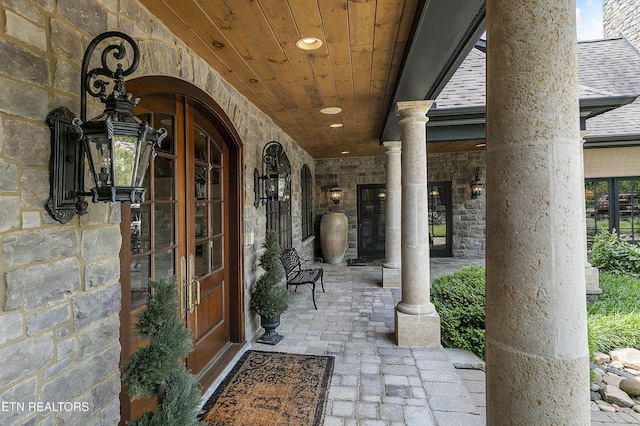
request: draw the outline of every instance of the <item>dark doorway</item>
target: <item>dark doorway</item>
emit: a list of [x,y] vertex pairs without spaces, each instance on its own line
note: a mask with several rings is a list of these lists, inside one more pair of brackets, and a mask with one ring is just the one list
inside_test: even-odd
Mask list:
[[452,205],[451,182],[446,182],[432,182],[428,183],[429,238],[430,246],[430,257],[452,257]]
[[357,185],[357,192],[358,235],[358,258],[385,258],[385,213],[386,193],[384,184],[372,184],[370,185]]

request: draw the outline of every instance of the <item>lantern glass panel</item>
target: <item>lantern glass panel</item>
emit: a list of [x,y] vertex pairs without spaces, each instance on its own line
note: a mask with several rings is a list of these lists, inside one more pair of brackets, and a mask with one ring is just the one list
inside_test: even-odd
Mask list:
[[140,158],[139,153],[139,142],[137,136],[127,135],[116,135],[114,137],[114,171],[115,175],[114,186],[126,187],[141,186],[139,185],[134,185],[135,173],[137,164]]
[[110,186],[111,168],[111,153],[109,147],[109,141],[105,133],[97,133],[89,134],[85,133],[86,141],[86,148],[90,157],[89,161],[93,164],[93,169],[96,174],[93,178],[96,187]]

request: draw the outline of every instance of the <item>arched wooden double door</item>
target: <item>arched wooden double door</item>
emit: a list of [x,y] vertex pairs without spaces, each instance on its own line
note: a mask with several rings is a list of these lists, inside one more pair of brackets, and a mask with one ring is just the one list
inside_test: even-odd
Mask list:
[[[137,313],[142,309],[147,298],[149,280],[176,276],[181,316],[194,335],[194,349],[185,362],[204,387],[210,384],[244,339],[242,321],[242,298],[240,282],[239,211],[239,148],[237,140],[217,114],[199,100],[183,93],[161,93],[145,94],[135,111],[138,116],[156,128],[164,127],[168,133],[152,160],[144,179],[147,199],[141,204],[122,204],[122,229],[123,243],[121,254],[122,312],[121,338],[123,363],[139,347],[146,343],[139,340],[133,329]],[[137,416],[155,405],[153,400],[129,400],[128,396],[121,397],[123,421]],[[141,84],[143,90],[149,85]]]

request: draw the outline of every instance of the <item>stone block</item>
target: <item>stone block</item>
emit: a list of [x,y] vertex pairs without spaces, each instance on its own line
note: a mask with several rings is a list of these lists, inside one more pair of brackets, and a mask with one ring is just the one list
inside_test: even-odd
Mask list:
[[41,209],[45,206],[50,194],[50,185],[49,172],[47,171],[31,169],[25,169],[22,174],[21,183],[22,187],[21,200],[21,207],[28,209]]
[[77,358],[82,359],[86,358],[108,346],[119,339],[119,330],[120,324],[119,317],[114,315],[94,326],[82,330],[78,336],[78,347]]
[[24,42],[42,51],[47,51],[46,36],[44,29],[40,26],[36,25],[30,21],[8,10],[5,10],[6,25],[5,30],[6,34]]
[[22,314],[19,312],[10,312],[2,315],[2,319],[0,322],[0,345],[4,344],[6,341],[14,339],[19,337],[23,335],[23,325]]
[[[3,2],[4,6],[14,11],[18,14],[24,17],[33,22],[41,27],[45,25],[45,19],[41,12],[31,2],[27,2],[23,0],[4,0]],[[35,3],[39,4],[44,7],[44,5],[40,4],[45,2],[38,2],[38,0],[35,0]]]
[[57,346],[58,350],[57,352],[58,356],[58,361],[77,351],[78,347],[77,340],[73,337],[59,342]]
[[17,384],[17,385],[2,392],[0,396],[0,403],[8,403],[10,410],[0,410],[0,424],[12,424],[23,424],[19,422],[31,414],[26,408],[24,409],[18,404],[24,404],[25,408],[28,403],[34,400],[34,395],[36,395],[36,377],[31,378]]
[[79,71],[63,60],[58,59],[56,63],[56,67],[54,79],[54,87],[59,90],[65,92],[72,94],[78,90],[77,86],[81,78]]
[[120,250],[122,240],[119,227],[117,226],[109,226],[96,229],[82,231],[81,255],[85,259],[92,259],[112,255],[117,255]]
[[59,227],[36,231],[22,231],[6,235],[3,244],[3,252],[4,262],[8,265],[25,265],[37,262],[50,260],[62,257],[76,255],[79,249],[78,238],[74,227]]
[[29,166],[45,166],[49,164],[49,159],[51,156],[51,132],[43,121],[41,125],[19,120],[4,120],[3,126],[0,129],[0,137],[7,141],[12,141],[6,145],[4,151],[7,156]]
[[[47,59],[7,40],[0,40],[0,55],[6,59],[0,63],[0,73],[12,76],[24,82],[33,83],[44,86],[49,86],[49,63]],[[13,16],[11,26],[23,24],[13,22],[18,20],[28,22],[17,15],[6,12]],[[16,104],[15,97],[8,100]],[[46,117],[46,114],[40,117],[42,118]],[[18,28],[13,31],[19,31]],[[48,98],[45,97],[45,103]]]
[[20,197],[16,196],[0,196],[0,232],[15,228],[20,228]]
[[390,268],[382,267],[382,280],[383,288],[401,288],[402,276],[401,269],[397,268]]
[[[66,58],[74,63],[81,64],[86,47],[80,34],[75,28],[62,21],[51,19],[51,45],[53,52],[62,57]],[[72,111],[78,111],[78,109],[72,109]]]
[[105,9],[98,4],[90,0],[79,2],[75,0],[58,0],[58,13],[75,26],[92,35],[97,35],[107,31],[107,13]]
[[0,357],[3,361],[3,367],[0,371],[0,382],[4,385],[10,385],[23,377],[33,374],[51,362],[53,355],[54,344],[53,343],[52,334],[48,333],[39,337],[21,341],[0,350]]
[[33,310],[60,301],[67,299],[79,290],[80,286],[79,269],[78,263],[76,259],[72,258],[48,265],[37,265],[26,269],[22,282],[16,282],[10,281],[7,277],[7,293],[13,290],[14,287],[23,289],[26,302],[26,310]]
[[120,263],[118,258],[113,258],[93,263],[90,263],[85,266],[85,289],[89,289],[102,286],[109,283],[119,280],[120,268]]
[[[93,410],[96,410],[108,403],[114,398],[114,395],[119,395],[121,388],[121,382],[118,374],[114,374],[105,381],[97,385],[92,391],[92,403]],[[103,423],[107,425],[112,423]]]
[[[16,192],[18,189],[18,178],[17,167],[15,164],[9,163],[0,158],[0,191],[7,192]],[[0,133],[0,146],[2,146],[3,138]]]
[[121,292],[119,282],[104,289],[85,294],[75,297],[73,301],[75,314],[74,325],[76,330],[83,329],[109,316],[119,312],[121,305]]
[[55,307],[40,311],[31,315],[26,318],[27,328],[27,335],[32,335],[49,328],[53,328],[58,325],[70,319],[71,315],[69,304],[64,305]]
[[117,372],[120,355],[120,350],[119,345],[114,345],[105,350],[104,352],[74,366],[66,371],[55,379],[45,384],[41,390],[39,401],[71,401],[79,397],[84,401],[89,401],[91,397],[91,392],[94,387],[112,372]]
[[36,211],[28,211],[26,212],[22,212],[22,228],[25,229],[36,228],[41,226],[41,222],[40,213]]
[[401,347],[408,347],[413,346],[435,348],[441,346],[440,331],[440,317],[436,311],[430,314],[411,315],[400,312],[396,308],[395,313],[395,332],[397,345]]
[[[0,111],[13,115],[21,116],[37,120],[42,120],[48,113],[48,92],[44,89],[2,77],[0,77]],[[15,99],[20,99],[22,102],[15,102]],[[27,64],[26,69],[31,66]],[[20,69],[19,73],[23,73]]]

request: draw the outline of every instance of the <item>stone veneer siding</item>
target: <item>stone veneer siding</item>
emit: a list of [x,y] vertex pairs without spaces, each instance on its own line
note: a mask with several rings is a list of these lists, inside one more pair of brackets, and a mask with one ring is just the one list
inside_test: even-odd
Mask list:
[[[119,420],[120,374],[119,314],[121,301],[119,252],[121,245],[119,204],[89,204],[88,214],[63,225],[53,220],[43,208],[49,192],[50,133],[45,121],[48,111],[63,105],[79,114],[80,65],[85,48],[94,36],[108,30],[121,30],[138,40],[142,56],[136,75],[167,75],[188,81],[208,93],[229,115],[243,141],[244,223],[245,243],[244,277],[246,312],[246,338],[251,341],[258,328],[257,319],[248,310],[248,288],[255,280],[257,259],[265,233],[264,207],[253,208],[253,169],[259,167],[262,148],[270,139],[283,143],[293,170],[293,206],[294,246],[308,250],[300,240],[300,169],[305,162],[314,174],[313,159],[266,116],[241,95],[135,0],[4,0],[0,5],[0,63],[0,239],[2,250],[0,265],[0,404],[0,424],[88,424],[115,425]],[[42,410],[30,409],[29,403],[77,403],[76,407],[46,407]],[[96,103],[88,107],[88,117],[94,117],[102,109]]]
[[[386,178],[386,158],[382,156],[354,157],[315,159],[315,169],[314,214],[314,232],[317,237],[315,247],[315,257],[322,257],[319,238],[320,219],[325,212],[341,212],[347,216],[348,226],[347,247],[344,259],[356,259],[358,254],[357,239],[357,186],[368,184],[385,184]],[[342,188],[341,201],[336,207],[329,198],[329,189],[337,184]]]
[[475,151],[473,152],[451,153],[428,154],[427,166],[428,180],[432,182],[443,181],[451,181],[452,199],[452,256],[456,258],[484,258],[486,242],[485,222],[486,210],[486,198],[484,194],[475,199],[471,199],[470,183],[474,178],[476,166],[480,168],[480,180],[486,183],[485,164],[485,151]]
[[[428,181],[452,181],[452,212],[453,216],[452,255],[458,258],[485,258],[485,215],[486,207],[484,195],[474,200],[471,199],[469,183],[473,180],[475,168],[480,167],[482,180],[484,181],[485,155],[483,151],[474,152],[428,154],[427,160]],[[315,234],[319,236],[319,223],[323,213],[333,211],[345,213],[348,220],[348,238],[345,259],[357,259],[357,185],[374,184],[386,184],[386,156],[376,157],[364,157],[315,159],[316,174],[314,199],[315,225]],[[336,207],[329,201],[328,190],[335,184],[340,185],[343,190],[341,203]],[[315,257],[322,257],[318,237],[315,246]]]
[[640,3],[636,1],[626,0],[603,0],[603,32],[604,38],[614,38],[619,37],[621,33],[626,37],[637,50],[640,50]]

